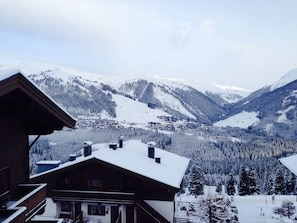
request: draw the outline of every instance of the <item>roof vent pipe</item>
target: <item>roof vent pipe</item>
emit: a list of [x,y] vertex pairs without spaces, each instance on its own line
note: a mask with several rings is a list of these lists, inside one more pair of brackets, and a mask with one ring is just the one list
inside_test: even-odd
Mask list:
[[90,141],[87,141],[83,143],[84,151],[84,155],[85,157],[91,155],[92,153],[92,144],[94,144]]
[[161,164],[161,157],[156,157],[155,160],[156,163]]
[[123,143],[124,137],[122,136],[121,135],[118,139],[119,148],[123,148]]
[[155,143],[153,142],[149,142],[148,145],[148,157],[154,159],[155,157]]

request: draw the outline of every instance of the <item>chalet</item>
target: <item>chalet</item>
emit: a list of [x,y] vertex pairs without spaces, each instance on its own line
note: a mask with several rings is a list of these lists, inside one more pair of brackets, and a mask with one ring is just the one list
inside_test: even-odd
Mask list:
[[75,124],[75,120],[63,110],[53,101],[35,86],[23,73],[18,70],[1,70],[0,75],[0,152],[0,222],[33,222],[32,217],[44,209],[46,196],[46,184],[29,184],[29,150],[32,145],[29,145],[29,135],[34,135],[38,136],[51,133],[55,130],[60,130],[65,126],[73,129]]
[[175,209],[174,204],[174,196],[180,189],[184,175],[189,163],[189,159],[180,156],[155,147],[153,143],[145,144],[135,140],[124,141],[121,137],[118,143],[106,144],[95,144],[85,143],[83,149],[83,155],[75,158],[71,157],[69,161],[55,168],[42,172],[31,177],[31,183],[43,182],[47,184],[47,194],[53,201],[56,205],[56,217],[67,219],[73,222],[101,222],[122,223],[173,222],[173,218]]

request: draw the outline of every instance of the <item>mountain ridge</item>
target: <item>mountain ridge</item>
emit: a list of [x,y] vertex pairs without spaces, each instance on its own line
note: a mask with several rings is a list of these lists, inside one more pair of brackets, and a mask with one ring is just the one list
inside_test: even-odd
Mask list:
[[[45,70],[38,73],[33,72],[28,75],[37,85],[50,96],[64,107],[68,112],[77,117],[82,116],[93,116],[106,119],[115,120],[127,126],[135,125],[136,121],[133,120],[133,116],[123,116],[119,107],[126,106],[118,100],[126,101],[126,104],[130,106],[130,110],[125,110],[126,113],[138,114],[143,113],[147,115],[142,117],[147,126],[152,125],[147,123],[158,123],[165,126],[164,117],[168,120],[182,120],[186,122],[190,121],[198,124],[207,125],[215,125],[219,122],[221,127],[242,127],[265,132],[271,135],[278,135],[285,137],[293,138],[296,136],[297,118],[296,109],[297,99],[297,71],[296,69],[289,72],[278,81],[253,92],[242,89],[233,89],[229,86],[228,88],[215,84],[214,86],[221,89],[222,93],[205,91],[204,93],[191,85],[186,84],[180,80],[163,80],[159,77],[146,79],[142,78],[107,78],[99,75],[67,72],[58,68],[57,69]],[[228,101],[223,95],[224,93],[235,98]],[[244,125],[235,124],[244,122],[248,123]],[[139,107],[138,103],[143,103]],[[150,117],[150,113],[155,115]],[[247,95],[243,96],[242,92]],[[129,102],[133,99],[133,103]]]

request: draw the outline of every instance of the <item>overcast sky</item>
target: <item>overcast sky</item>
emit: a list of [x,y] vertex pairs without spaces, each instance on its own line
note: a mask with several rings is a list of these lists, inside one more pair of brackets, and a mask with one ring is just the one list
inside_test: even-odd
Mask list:
[[36,61],[66,66],[104,75],[132,75],[136,76],[157,75],[168,78],[181,78],[192,81],[207,81],[225,85],[232,85],[254,90],[277,80],[288,71],[297,67],[297,0],[140,0],[0,0],[0,65],[13,62],[18,63],[25,61]]

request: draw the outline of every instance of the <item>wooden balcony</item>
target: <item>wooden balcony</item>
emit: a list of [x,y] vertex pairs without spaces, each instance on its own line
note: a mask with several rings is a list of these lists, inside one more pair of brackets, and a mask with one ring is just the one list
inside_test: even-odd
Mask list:
[[88,202],[104,202],[119,203],[123,203],[130,204],[134,203],[135,198],[135,194],[133,193],[121,192],[116,192],[96,191],[92,190],[92,191],[71,190],[54,190],[52,191],[53,195],[53,200],[73,201]]
[[46,184],[20,184],[17,191],[13,196],[12,195],[7,205],[6,209],[2,209],[0,212],[0,219],[4,222],[16,223],[21,222],[30,222],[32,217],[33,217],[37,214],[42,213],[46,204]]

